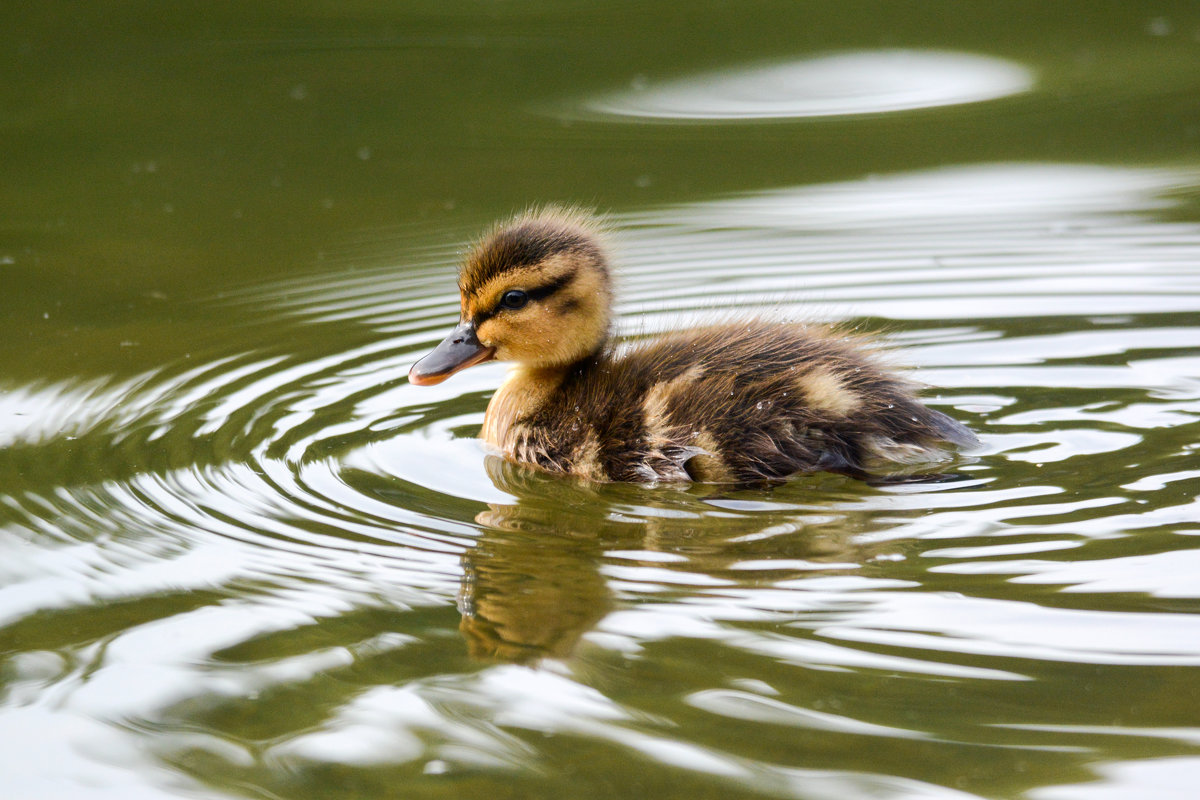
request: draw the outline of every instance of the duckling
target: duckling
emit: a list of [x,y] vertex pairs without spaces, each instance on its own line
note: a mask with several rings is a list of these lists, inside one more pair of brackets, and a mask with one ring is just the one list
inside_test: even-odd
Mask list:
[[684,481],[742,485],[776,481],[793,474],[832,471],[864,479],[896,467],[945,458],[944,445],[975,446],[978,440],[964,425],[917,401],[915,384],[886,370],[867,343],[829,327],[758,319],[728,321],[621,348],[611,338],[613,289],[608,256],[599,223],[580,211],[551,208],[527,213],[493,229],[468,252],[459,272],[461,311],[458,327],[408,372],[411,384],[433,385],[468,367],[495,359],[514,363],[488,405],[481,434],[485,443],[513,461],[593,480],[633,482]]

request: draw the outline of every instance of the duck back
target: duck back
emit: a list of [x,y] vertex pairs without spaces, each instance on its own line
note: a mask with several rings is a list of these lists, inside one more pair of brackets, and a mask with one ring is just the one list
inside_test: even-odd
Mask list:
[[966,427],[916,400],[917,385],[888,371],[862,342],[824,327],[750,320],[711,326],[621,348],[608,348],[569,367],[556,387],[526,406],[513,400],[521,385],[503,387],[490,404],[484,437],[510,457],[551,471],[572,473],[596,480],[651,482],[679,480],[740,484],[774,480],[796,473],[831,471],[860,476],[944,457],[944,445],[972,446],[978,441]]

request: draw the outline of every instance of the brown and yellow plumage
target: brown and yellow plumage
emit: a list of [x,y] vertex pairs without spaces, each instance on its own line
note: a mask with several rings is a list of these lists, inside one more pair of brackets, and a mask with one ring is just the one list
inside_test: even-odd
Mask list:
[[488,406],[482,435],[487,443],[515,461],[595,480],[643,482],[685,480],[716,483],[748,483],[825,470],[863,477],[889,468],[938,459],[945,445],[972,446],[978,441],[965,426],[917,401],[913,383],[885,370],[864,343],[822,326],[752,320],[735,321],[670,335],[622,349],[609,341],[612,290],[607,257],[596,224],[577,212],[552,209],[524,215],[486,235],[467,256],[460,273],[461,315],[459,325],[436,349],[412,367],[409,380],[417,384],[435,383],[468,366],[495,358],[516,363]]

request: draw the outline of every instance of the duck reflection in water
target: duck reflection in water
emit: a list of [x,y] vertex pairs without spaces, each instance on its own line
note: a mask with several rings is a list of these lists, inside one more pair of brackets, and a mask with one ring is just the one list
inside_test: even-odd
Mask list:
[[[904,542],[882,541],[863,535],[891,525],[902,512],[889,503],[864,508],[863,500],[878,491],[843,476],[814,476],[774,489],[732,490],[692,483],[652,488],[628,484],[601,483],[557,476],[490,455],[484,465],[495,487],[515,498],[514,503],[492,503],[475,517],[484,530],[476,545],[463,555],[464,575],[459,596],[460,628],[472,659],[533,665],[544,659],[587,659],[587,633],[618,607],[648,602],[675,601],[692,594],[748,590],[787,581],[792,592],[800,580],[837,574],[869,574],[877,557],[889,558],[907,546]],[[622,580],[632,583],[635,600],[616,596],[607,576],[615,566],[622,569]],[[636,589],[644,581],[645,595]]]
[[492,504],[475,519],[487,529],[478,544],[464,555],[464,576],[458,604],[463,617],[460,626],[472,658],[531,664],[546,658],[567,658],[575,649],[581,637],[612,609],[612,596],[598,566],[603,553],[600,540],[586,526],[585,515],[571,512],[585,500],[579,493],[587,487],[546,479],[545,475],[490,455],[485,466],[496,487],[521,499],[517,505]]

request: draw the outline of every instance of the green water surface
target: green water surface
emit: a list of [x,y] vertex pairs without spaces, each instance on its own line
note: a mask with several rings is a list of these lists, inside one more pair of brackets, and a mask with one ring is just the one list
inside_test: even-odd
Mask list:
[[[9,3],[0,14],[0,790],[2,798],[921,798],[1193,798],[1200,770],[1200,8],[1189,2],[506,2]],[[406,371],[455,321],[454,260],[473,235],[499,217],[541,202],[573,202],[608,212],[617,232],[622,334],[654,333],[733,308],[847,322],[880,334],[931,388],[929,402],[975,428],[985,446],[956,465],[965,481],[875,487],[835,476],[803,476],[771,490],[593,484],[530,472],[488,455],[474,438],[503,367],[488,364],[428,390],[407,385]]]

